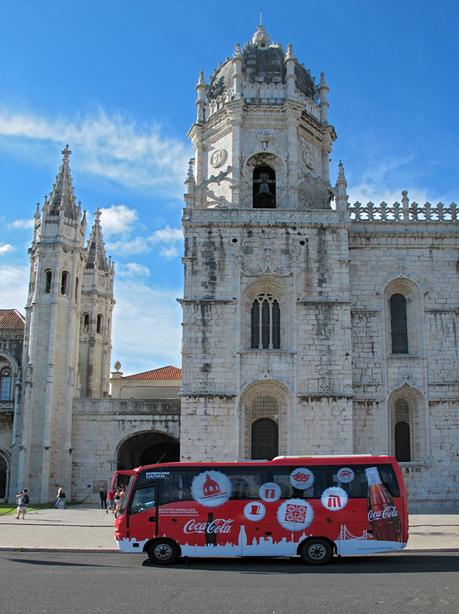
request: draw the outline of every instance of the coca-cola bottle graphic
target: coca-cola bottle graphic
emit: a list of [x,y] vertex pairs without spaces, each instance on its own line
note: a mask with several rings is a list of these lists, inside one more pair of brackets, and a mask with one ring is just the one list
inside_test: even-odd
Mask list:
[[368,481],[368,518],[370,527],[373,531],[374,539],[382,541],[402,541],[401,526],[398,511],[390,494],[382,482],[377,467],[371,467],[364,470]]

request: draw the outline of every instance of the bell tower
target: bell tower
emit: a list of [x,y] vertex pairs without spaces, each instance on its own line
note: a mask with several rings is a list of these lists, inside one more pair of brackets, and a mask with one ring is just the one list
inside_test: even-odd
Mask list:
[[22,413],[18,456],[18,486],[27,485],[32,501],[49,502],[55,495],[55,483],[63,484],[69,497],[72,457],[71,432],[72,418],[72,401],[78,394],[78,357],[79,309],[83,268],[85,255],[84,242],[86,219],[75,199],[69,165],[70,151],[67,145],[62,153],[63,160],[51,192],[45,199],[42,212],[38,205],[35,213],[33,241],[29,250],[30,264],[30,279],[26,315],[23,362],[24,378]]
[[345,181],[342,167],[336,201],[330,182],[329,158],[336,132],[328,120],[328,87],[323,72],[318,82],[296,58],[291,44],[286,49],[271,40],[265,28],[260,24],[248,44],[235,46],[233,56],[217,68],[207,83],[201,71],[196,88],[196,120],[189,133],[195,153],[188,170],[183,218],[185,238],[182,357],[182,458],[199,460],[272,457],[277,454],[352,453],[351,357],[348,252]]

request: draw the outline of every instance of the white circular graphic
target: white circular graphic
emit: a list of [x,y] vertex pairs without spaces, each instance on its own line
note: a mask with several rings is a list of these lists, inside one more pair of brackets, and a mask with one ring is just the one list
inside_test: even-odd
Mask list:
[[308,489],[313,485],[314,481],[314,475],[310,469],[304,468],[298,468],[291,472],[290,477],[290,481],[293,487],[297,489],[304,490]]
[[281,489],[279,485],[273,482],[267,482],[262,485],[259,490],[259,495],[262,500],[266,502],[272,502],[276,501],[280,498],[281,494]]
[[227,151],[224,149],[215,149],[217,150],[213,151],[210,157],[210,161],[211,165],[215,168],[222,166],[225,162],[227,158]]
[[332,511],[339,511],[343,509],[347,504],[348,500],[348,496],[346,492],[342,488],[336,487],[330,487],[323,492],[321,496],[321,500],[322,504],[327,510]]
[[245,505],[244,510],[244,515],[247,519],[251,521],[255,521],[262,520],[266,514],[266,510],[265,506],[262,502],[256,501],[251,501]]
[[348,484],[349,483],[353,481],[355,477],[355,473],[352,469],[347,467],[343,467],[338,471],[337,476],[338,480],[342,483]]
[[231,492],[231,483],[228,477],[219,471],[211,470],[202,473],[194,477],[192,482],[191,489],[193,499],[202,505],[208,507],[217,507],[223,504],[229,499]]
[[312,506],[307,502],[301,499],[291,499],[283,502],[279,507],[277,511],[277,517],[279,524],[287,530],[298,531],[304,530],[306,528],[312,523],[314,516],[314,512]]

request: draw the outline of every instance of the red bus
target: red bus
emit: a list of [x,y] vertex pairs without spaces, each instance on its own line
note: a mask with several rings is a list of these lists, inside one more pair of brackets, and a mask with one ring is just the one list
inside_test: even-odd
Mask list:
[[407,496],[401,472],[395,458],[388,456],[352,455],[341,456],[277,457],[271,461],[168,463],[144,466],[122,474],[130,474],[128,487],[115,523],[115,540],[120,551],[127,553],[146,552],[151,561],[161,564],[172,564],[179,556],[301,556],[306,563],[321,564],[329,562],[333,555],[358,555],[402,550],[408,541],[408,521]]

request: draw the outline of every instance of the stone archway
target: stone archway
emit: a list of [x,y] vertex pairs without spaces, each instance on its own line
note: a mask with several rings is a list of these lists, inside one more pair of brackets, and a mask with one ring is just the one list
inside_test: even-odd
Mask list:
[[9,475],[9,464],[7,456],[0,449],[0,500],[6,501],[8,497]]
[[122,470],[131,469],[143,465],[179,461],[180,457],[180,453],[179,442],[173,437],[164,433],[153,431],[143,431],[145,432],[135,433],[126,438],[119,444],[116,455],[117,469]]

